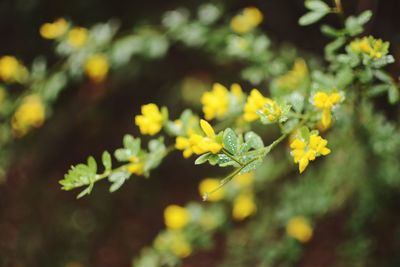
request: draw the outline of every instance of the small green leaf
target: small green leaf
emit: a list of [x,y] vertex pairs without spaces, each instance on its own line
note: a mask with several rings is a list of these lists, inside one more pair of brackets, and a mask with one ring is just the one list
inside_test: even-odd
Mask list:
[[226,150],[232,154],[235,155],[237,154],[238,146],[238,139],[235,133],[232,129],[228,128],[224,131],[223,138],[223,145]]
[[262,160],[261,159],[257,159],[255,160],[244,167],[239,173],[240,174],[242,174],[250,172],[256,169],[262,162]]
[[340,37],[345,35],[345,32],[343,30],[339,30],[332,27],[328,25],[322,25],[321,28],[321,32],[326,35],[332,37]]
[[250,147],[251,148],[255,149],[259,149],[264,147],[264,144],[260,136],[255,133],[251,131],[245,134],[245,141]]
[[89,169],[92,173],[96,173],[97,171],[97,164],[95,160],[91,155],[89,158],[88,156],[87,165]]
[[130,150],[121,148],[119,149],[117,149],[114,153],[115,158],[119,161],[121,162],[128,161],[131,155],[131,154]]
[[399,88],[397,86],[393,85],[389,87],[388,94],[389,102],[392,104],[394,104],[398,102],[400,97],[399,90]]
[[330,7],[325,3],[321,1],[317,0],[308,0],[310,1],[306,1],[305,4],[306,8],[307,8],[314,11],[320,12],[324,12],[328,13],[330,11]]
[[77,197],[77,199],[79,199],[86,195],[89,195],[91,191],[92,187],[89,186],[86,188],[81,192],[79,194]]
[[112,167],[111,155],[110,154],[108,151],[104,151],[102,155],[102,162],[105,169],[105,171],[110,171]]
[[301,17],[300,17],[299,21],[298,21],[301,26],[306,26],[314,23],[318,21],[328,13],[329,12],[318,12],[312,11],[307,13]]
[[209,157],[211,154],[212,153],[207,153],[205,154],[204,154],[200,156],[196,159],[194,164],[197,165],[199,165],[205,163],[207,160],[208,162]]

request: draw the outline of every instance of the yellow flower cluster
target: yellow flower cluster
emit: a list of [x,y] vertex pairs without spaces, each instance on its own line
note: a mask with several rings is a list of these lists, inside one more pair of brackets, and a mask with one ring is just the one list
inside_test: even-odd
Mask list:
[[206,136],[201,135],[193,132],[190,132],[188,137],[178,136],[176,139],[175,149],[176,148],[179,150],[183,150],[183,156],[186,158],[190,157],[193,153],[199,155],[209,152],[215,154],[219,152],[222,148],[221,142],[217,140],[217,137],[213,128],[208,122],[204,120],[200,120],[200,126],[202,130]]
[[143,134],[154,135],[158,133],[162,128],[164,120],[161,112],[157,105],[153,103],[152,103],[141,106],[141,111],[142,115],[139,115],[135,116],[135,123],[139,128],[141,133]]
[[190,215],[187,209],[183,207],[176,205],[168,205],[164,211],[164,221],[167,228],[173,230],[179,230],[183,228],[188,224],[190,217]]
[[308,73],[308,69],[305,61],[301,58],[297,58],[291,70],[285,74],[281,76],[275,80],[276,85],[281,89],[285,90],[289,90],[291,91],[297,89],[305,78],[307,77]]
[[294,141],[290,145],[291,150],[292,148],[291,154],[294,158],[294,162],[299,164],[299,172],[301,173],[305,170],[309,163],[309,161],[315,160],[317,156],[323,155],[323,156],[327,155],[331,152],[329,148],[325,147],[328,143],[327,141],[317,134],[311,134],[308,141],[298,138],[294,139]]
[[281,115],[281,110],[278,104],[273,100],[269,98],[263,96],[257,89],[253,89],[250,93],[250,95],[247,99],[247,101],[244,107],[244,119],[250,122],[255,120],[259,118],[258,112],[262,112],[267,117],[270,122],[274,122],[278,120]]
[[320,91],[313,95],[313,105],[317,108],[322,110],[323,111],[321,121],[322,127],[325,129],[329,128],[331,124],[332,119],[331,116],[331,111],[334,106],[340,102],[342,98],[340,94],[336,92],[328,94],[324,92]]
[[263,15],[260,10],[254,7],[248,7],[243,9],[241,13],[233,17],[230,23],[231,29],[235,32],[239,34],[243,34],[251,31],[261,23],[263,19]]
[[45,23],[41,26],[39,31],[41,36],[46,39],[55,39],[65,34],[69,26],[67,22],[64,18],[59,18],[54,21],[55,22],[49,23]]
[[12,128],[14,133],[18,136],[22,136],[26,134],[32,127],[36,127],[36,128],[40,127],[43,123],[45,118],[45,109],[42,101],[39,96],[35,95],[29,95],[23,99],[22,104],[18,108],[14,114],[12,121]]
[[293,238],[294,238],[303,243],[309,241],[312,237],[313,233],[313,229],[309,223],[304,217],[300,216],[297,216],[292,218],[287,222],[286,229],[287,234]]
[[174,231],[168,230],[158,235],[153,244],[154,248],[160,251],[169,251],[181,258],[185,258],[189,256],[192,252],[192,248],[191,245],[184,235],[181,231]]
[[239,221],[244,219],[252,215],[256,212],[257,208],[256,204],[255,203],[253,194],[250,192],[243,192],[238,195],[235,199],[233,203],[233,208],[232,215],[234,219]]
[[[220,185],[220,181],[218,179],[210,178],[206,178],[202,180],[199,185],[199,192],[202,197],[206,194],[210,192],[216,188]],[[217,192],[216,190],[213,194],[208,195],[207,200],[213,202],[215,202],[221,200],[224,196],[224,188],[220,188]]]
[[143,174],[144,169],[144,165],[137,156],[131,156],[129,159],[130,164],[129,164],[127,168],[129,172],[134,174],[138,175],[138,176]]
[[369,37],[364,37],[360,39],[358,38],[350,43],[350,48],[353,52],[358,53],[366,54],[367,55],[374,59],[379,59],[381,58],[388,53],[389,44],[388,42],[384,42],[380,39],[376,39],[371,36],[367,36]]
[[109,68],[109,64],[106,56],[102,54],[95,54],[91,56],[87,59],[87,60],[84,67],[86,75],[93,81],[97,83],[101,82],[106,78]]
[[12,56],[7,55],[5,56],[0,57],[0,79],[7,83],[11,83],[16,81],[21,82],[22,82],[26,79],[28,75],[28,71],[27,70],[16,58]]
[[[203,107],[203,111],[205,115],[205,119],[210,120],[215,118],[220,119],[224,117],[229,110],[230,100],[230,94],[226,87],[219,83],[214,83],[211,92],[206,92],[202,95],[201,100]],[[239,84],[235,83],[231,85],[231,94],[235,97],[237,101],[241,101],[243,97],[243,93],[242,89]]]
[[68,33],[67,38],[67,42],[71,47],[76,49],[79,48],[83,47],[86,43],[88,38],[88,31],[86,28],[80,27],[73,27]]

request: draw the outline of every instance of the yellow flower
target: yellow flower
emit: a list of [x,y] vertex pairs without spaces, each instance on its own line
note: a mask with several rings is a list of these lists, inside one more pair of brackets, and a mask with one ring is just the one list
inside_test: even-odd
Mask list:
[[297,138],[290,144],[291,150],[292,148],[291,154],[294,158],[294,162],[299,164],[299,172],[301,173],[305,170],[309,163],[309,161],[313,161],[317,157],[321,155],[328,155],[331,151],[326,146],[328,142],[320,136],[316,134],[311,134],[307,143],[301,139]]
[[177,230],[181,229],[185,227],[189,221],[190,217],[189,213],[186,208],[176,205],[169,205],[164,211],[164,220],[165,224],[169,229],[173,230]]
[[142,175],[144,170],[144,166],[143,162],[140,162],[140,159],[136,156],[131,156],[129,159],[130,163],[127,168],[129,172],[138,175]]
[[178,150],[183,150],[183,156],[186,158],[190,157],[193,154],[200,155],[205,153],[210,152],[214,154],[218,153],[222,148],[222,144],[218,140],[213,128],[208,122],[204,120],[200,120],[200,126],[202,130],[206,136],[201,135],[189,130],[188,137],[178,136],[176,139],[175,148],[180,149]]
[[109,66],[108,61],[106,56],[102,54],[97,54],[90,56],[87,60],[84,67],[85,67],[85,72],[89,78],[95,82],[99,82],[103,81],[106,77],[109,69]]
[[275,80],[276,85],[281,89],[291,91],[297,89],[305,78],[306,78],[308,74],[308,70],[306,62],[301,58],[297,58],[291,70],[285,74],[279,77]]
[[184,158],[189,158],[193,153],[192,147],[191,147],[190,143],[189,138],[184,137],[180,136],[179,135],[176,139],[175,148],[183,151],[183,154]]
[[354,52],[360,54],[364,54],[369,56],[374,59],[379,59],[381,58],[388,53],[389,46],[389,42],[384,42],[380,39],[376,39],[371,36],[367,36],[369,37],[364,37],[360,39],[358,38],[351,42],[350,45],[350,49]]
[[254,179],[254,173],[244,173],[246,174],[237,175],[233,180],[234,183],[240,188],[244,188],[249,186],[253,183]]
[[233,17],[230,23],[230,26],[233,31],[239,34],[241,34],[246,33],[251,31],[261,23],[263,19],[263,15],[260,10],[254,7],[248,7],[243,9],[241,13]]
[[192,253],[192,249],[191,245],[181,231],[167,231],[158,235],[154,241],[154,245],[153,243],[154,248],[160,251],[170,251],[177,256],[181,258],[183,258],[187,257]]
[[63,18],[59,18],[52,23],[45,23],[41,26],[39,31],[41,36],[46,39],[55,39],[61,36],[67,31],[68,25],[67,21]]
[[6,55],[7,56],[2,56],[0,59],[0,79],[1,79],[6,82],[9,83],[16,81],[22,81],[26,79],[28,75],[28,71],[26,69],[15,57]]
[[[203,196],[216,188],[220,185],[220,181],[218,179],[206,178],[201,181],[199,185],[199,192],[201,196]],[[212,201],[212,202],[221,200],[224,196],[224,190],[225,189],[221,188],[219,190],[212,193],[213,194],[208,195],[207,200]]]
[[70,46],[74,48],[78,48],[82,47],[86,44],[88,37],[88,31],[86,28],[80,27],[74,27],[68,32],[67,41]]
[[242,220],[250,216],[256,212],[256,205],[254,201],[253,194],[248,192],[244,193],[241,193],[238,197],[237,196],[233,203],[233,218],[236,220]]
[[297,216],[290,219],[287,224],[286,227],[287,234],[292,237],[303,243],[309,241],[312,237],[313,233],[313,229],[309,223],[305,218],[300,216]]
[[255,120],[259,118],[257,111],[263,112],[271,123],[275,121],[278,120],[281,114],[281,110],[279,106],[276,102],[271,99],[264,97],[257,89],[253,89],[250,94],[244,107],[244,119],[250,122]]
[[219,119],[223,118],[229,109],[230,101],[230,93],[235,100],[235,105],[237,102],[241,102],[244,96],[242,89],[239,84],[235,83],[231,85],[230,92],[228,91],[226,87],[219,83],[214,83],[211,92],[206,92],[202,95],[201,100],[203,107],[203,111],[205,115],[205,119],[210,120],[215,118]]
[[226,87],[219,83],[215,83],[212,88],[212,91],[204,93],[201,98],[201,102],[203,105],[203,111],[205,115],[205,119],[210,120],[217,118],[221,118],[227,113],[229,106],[229,93]]
[[328,128],[331,124],[331,111],[333,107],[341,101],[341,96],[340,94],[336,92],[329,94],[320,91],[315,94],[313,98],[313,102],[314,106],[323,111],[321,121],[321,123],[324,128]]
[[41,100],[39,96],[35,95],[30,95],[25,97],[22,101],[22,104],[18,108],[14,114],[11,122],[13,131],[17,136],[22,136],[26,134],[32,127],[38,128],[43,124],[45,117],[45,109]]
[[162,128],[164,119],[163,118],[162,114],[156,104],[151,103],[149,104],[143,105],[141,108],[142,115],[139,115],[135,116],[135,123],[139,128],[141,133],[143,134],[154,135],[158,133]]

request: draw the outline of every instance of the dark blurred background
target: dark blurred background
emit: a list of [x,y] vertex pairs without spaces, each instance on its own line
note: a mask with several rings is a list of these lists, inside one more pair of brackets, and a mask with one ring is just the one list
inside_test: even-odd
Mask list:
[[[66,266],[70,267],[91,266],[130,266],[132,258],[140,252],[140,248],[151,243],[153,238],[163,226],[162,213],[164,206],[173,203],[182,204],[190,200],[198,200],[197,183],[207,171],[205,167],[194,170],[191,163],[184,161],[178,152],[169,157],[149,179],[131,178],[117,193],[109,194],[107,182],[100,183],[89,197],[79,200],[75,200],[76,192],[61,192],[58,182],[71,165],[85,160],[89,153],[97,157],[106,149],[112,151],[120,145],[124,133],[138,134],[132,118],[139,110],[141,104],[162,101],[162,105],[172,105],[175,113],[183,109],[180,103],[168,102],[173,91],[169,91],[176,83],[192,73],[202,73],[214,81],[233,74],[214,67],[211,59],[174,46],[165,58],[149,62],[143,62],[139,76],[112,84],[106,84],[107,92],[105,96],[97,96],[89,81],[70,85],[61,95],[55,106],[52,117],[43,127],[15,143],[15,155],[5,183],[0,186],[0,266]],[[13,54],[28,64],[38,55],[44,55],[50,63],[56,62],[51,43],[41,38],[38,33],[39,26],[58,17],[67,17],[75,23],[87,27],[114,17],[121,21],[121,31],[128,30],[139,24],[159,24],[161,15],[168,10],[183,6],[194,10],[200,1],[94,1],[1,0],[0,5],[0,55]],[[305,12],[302,0],[269,0],[265,1],[224,1],[229,16],[236,13],[240,8],[251,5],[257,6],[264,14],[263,30],[277,43],[291,43],[300,49],[322,55],[322,47],[329,40],[321,36],[318,27],[298,27],[297,19]],[[353,0],[343,1],[346,14],[354,14],[366,9],[373,9],[374,17],[367,27],[368,33],[391,42],[391,52],[398,60],[400,52],[399,39],[400,18],[396,11],[400,9],[400,0]],[[186,266],[212,266],[223,254],[223,241],[214,252],[200,253],[186,262]],[[316,245],[310,244],[303,266],[318,266],[314,260]],[[398,61],[390,67],[392,74],[398,76],[400,66]],[[328,229],[342,218],[338,216],[325,224]],[[324,20],[334,25],[340,22],[330,17]],[[329,241],[329,234],[324,239]]]

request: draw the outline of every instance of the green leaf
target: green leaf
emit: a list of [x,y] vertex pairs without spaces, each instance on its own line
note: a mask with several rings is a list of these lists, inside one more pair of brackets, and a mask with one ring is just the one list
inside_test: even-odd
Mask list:
[[110,154],[108,151],[104,151],[102,155],[102,162],[105,169],[105,171],[110,171],[112,167],[111,155]]
[[141,142],[140,138],[136,138],[136,139],[131,135],[128,134],[124,136],[123,140],[123,144],[125,148],[130,150],[131,151],[131,155],[136,155],[139,153],[140,149]]
[[256,169],[262,162],[262,160],[261,159],[257,159],[255,160],[244,167],[239,173],[240,174],[242,174],[250,172]]
[[200,156],[196,159],[194,164],[197,165],[199,165],[205,163],[207,161],[208,161],[210,155],[211,155],[210,151],[209,153],[204,154]]
[[393,85],[389,87],[388,94],[388,98],[390,103],[393,104],[397,103],[399,100],[400,96],[399,92],[399,88],[397,86]]
[[330,7],[325,3],[321,1],[317,0],[310,0],[305,2],[305,7],[311,10],[316,11],[321,13],[324,12],[328,13],[330,11]]
[[362,25],[368,22],[371,18],[373,14],[372,11],[368,10],[367,10],[363,12],[357,17],[358,23]]
[[238,139],[235,133],[232,129],[228,128],[224,131],[223,138],[223,147],[229,152],[234,155],[238,154],[237,153],[238,147]]
[[110,187],[109,190],[110,192],[114,192],[119,189],[130,176],[131,174],[128,172],[124,171],[120,171],[120,172],[113,173],[108,179],[109,181],[113,183]]
[[377,59],[372,62],[372,66],[376,68],[380,68],[389,64],[393,63],[395,61],[392,55],[388,55],[378,59]]
[[264,145],[263,141],[260,136],[255,133],[251,131],[245,134],[245,141],[248,145],[251,148],[255,149],[259,149],[264,147]]
[[119,148],[121,149],[117,149],[114,153],[115,158],[119,161],[121,162],[128,161],[131,155],[131,151],[127,149]]
[[92,173],[96,173],[97,171],[97,164],[95,160],[91,155],[90,157],[88,157],[87,161],[87,165],[89,169]]
[[328,25],[322,25],[321,28],[321,32],[326,35],[332,37],[340,37],[345,35],[345,32],[343,30],[339,30],[332,27]]
[[346,40],[344,37],[340,37],[338,38],[326,45],[324,50],[326,59],[329,60],[336,58],[335,54],[337,50],[343,46],[346,42]]
[[318,21],[328,13],[329,12],[320,12],[312,11],[307,13],[301,17],[300,17],[299,21],[298,21],[301,26],[306,26],[314,23]]
[[89,195],[91,191],[92,187],[91,188],[90,186],[86,188],[81,192],[80,193],[77,197],[77,199],[79,199],[86,195]]

